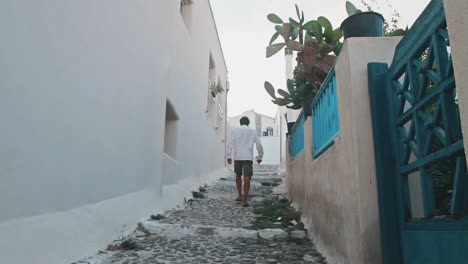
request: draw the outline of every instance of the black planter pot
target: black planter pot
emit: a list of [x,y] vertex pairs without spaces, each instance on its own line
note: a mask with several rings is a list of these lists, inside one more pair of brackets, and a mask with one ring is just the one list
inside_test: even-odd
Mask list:
[[345,39],[353,37],[380,37],[384,36],[383,25],[384,27],[384,19],[382,15],[378,13],[374,12],[363,12],[350,16],[342,22],[341,26],[341,30]]
[[289,122],[287,123],[288,131],[289,136],[292,132],[292,129],[295,123],[296,122]]
[[303,99],[303,110],[305,118],[306,118],[312,114],[312,103],[314,99],[314,97],[312,96],[310,96]]

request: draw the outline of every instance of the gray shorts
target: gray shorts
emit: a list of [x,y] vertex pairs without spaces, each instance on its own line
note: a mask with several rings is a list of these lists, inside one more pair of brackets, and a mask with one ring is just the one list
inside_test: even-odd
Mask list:
[[253,175],[253,161],[249,160],[237,160],[235,161],[234,162],[234,169],[236,176],[241,176],[243,175],[248,177],[252,177]]

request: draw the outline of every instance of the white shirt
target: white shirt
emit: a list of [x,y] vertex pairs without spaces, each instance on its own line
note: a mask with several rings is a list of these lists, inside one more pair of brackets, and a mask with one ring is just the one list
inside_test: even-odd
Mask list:
[[263,148],[255,130],[245,125],[243,125],[234,129],[230,137],[229,142],[227,146],[227,158],[232,158],[232,153],[234,152],[233,160],[253,160],[253,144],[255,143],[260,160],[263,156]]

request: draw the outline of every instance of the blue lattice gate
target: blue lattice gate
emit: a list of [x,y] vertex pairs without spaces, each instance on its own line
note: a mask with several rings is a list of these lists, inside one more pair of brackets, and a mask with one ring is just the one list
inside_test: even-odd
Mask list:
[[432,0],[429,5],[397,47],[392,66],[376,63],[369,64],[369,82],[373,124],[378,184],[383,258],[385,263],[468,263],[468,176],[456,92],[450,45],[442,0]]

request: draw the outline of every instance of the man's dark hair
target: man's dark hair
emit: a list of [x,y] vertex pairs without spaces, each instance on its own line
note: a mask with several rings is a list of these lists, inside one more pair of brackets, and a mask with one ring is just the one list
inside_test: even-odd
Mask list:
[[240,121],[240,125],[247,125],[247,127],[250,123],[250,121],[248,117],[245,116],[241,118]]

